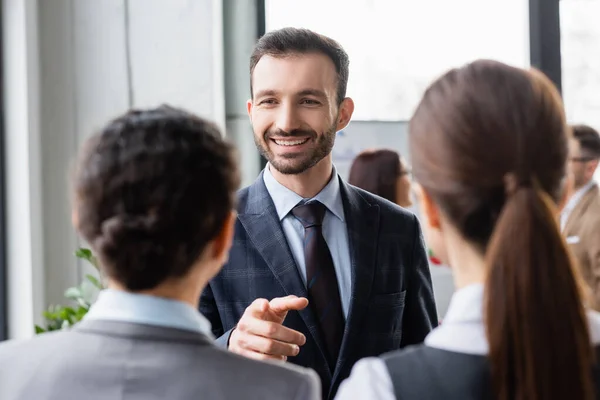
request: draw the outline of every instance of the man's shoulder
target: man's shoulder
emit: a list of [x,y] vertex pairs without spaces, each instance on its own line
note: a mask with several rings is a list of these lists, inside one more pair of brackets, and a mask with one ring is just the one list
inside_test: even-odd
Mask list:
[[410,211],[388,200],[357,187],[350,184],[346,183],[346,188],[350,191],[354,192],[354,194],[359,196],[372,205],[378,206],[382,217],[386,218],[390,218],[394,221],[401,221],[412,222],[416,221],[416,216]]
[[239,209],[241,205],[242,206],[245,205],[248,199],[251,186],[247,186],[238,190],[236,196],[237,194],[237,203]]
[[238,190],[236,194],[237,200],[237,208],[238,212],[242,212],[247,211],[247,208],[254,210],[261,207],[262,204],[269,199],[269,194],[264,182],[261,174],[253,183]]
[[596,187],[593,195],[590,201],[587,206],[586,210],[581,217],[578,223],[580,229],[579,229],[582,234],[590,233],[594,236],[597,236],[598,230],[597,228],[600,224],[600,190]]
[[593,214],[600,219],[600,189],[598,185],[594,185],[594,188],[592,192],[592,200],[590,204],[590,207],[592,211],[593,209]]

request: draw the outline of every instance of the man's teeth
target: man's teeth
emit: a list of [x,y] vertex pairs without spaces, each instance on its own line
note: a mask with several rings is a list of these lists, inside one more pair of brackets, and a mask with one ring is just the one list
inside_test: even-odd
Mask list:
[[301,140],[275,140],[275,142],[277,145],[286,146],[291,146],[300,145],[308,141],[308,139],[303,139]]

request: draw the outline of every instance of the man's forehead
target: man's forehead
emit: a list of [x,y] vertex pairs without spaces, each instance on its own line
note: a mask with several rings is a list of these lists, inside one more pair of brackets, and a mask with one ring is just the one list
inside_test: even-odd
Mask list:
[[300,92],[308,90],[321,91],[328,92],[332,90],[335,92],[335,88],[337,81],[337,75],[334,64],[326,55],[318,53],[297,54],[293,53],[285,56],[276,56],[266,55],[261,58],[256,65],[252,74],[253,88],[255,92],[266,90],[284,90],[287,92]]
[[265,68],[265,66],[276,66],[284,64],[307,67],[315,69],[319,68],[325,70],[329,70],[335,75],[335,65],[331,59],[325,54],[318,52],[314,52],[300,53],[292,52],[286,54],[276,55],[266,54],[261,57],[255,66],[255,71],[259,68]]

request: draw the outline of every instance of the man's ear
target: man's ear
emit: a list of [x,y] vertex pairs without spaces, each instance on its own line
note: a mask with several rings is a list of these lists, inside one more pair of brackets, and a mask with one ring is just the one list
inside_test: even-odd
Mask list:
[[342,102],[339,107],[338,118],[336,122],[336,131],[339,131],[345,128],[349,123],[351,119],[355,106],[353,100],[347,96]]
[[251,123],[252,121],[252,112],[253,104],[252,99],[248,99],[247,102],[247,111],[250,121]]
[[595,161],[590,161],[586,167],[588,169],[588,173],[590,177],[592,179],[598,166],[599,162],[598,160],[593,160]]

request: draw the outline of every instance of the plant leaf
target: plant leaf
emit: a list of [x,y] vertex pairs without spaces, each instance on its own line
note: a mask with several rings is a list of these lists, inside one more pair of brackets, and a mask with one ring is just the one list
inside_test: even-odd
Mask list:
[[46,319],[51,320],[58,318],[58,313],[53,310],[42,311],[44,312],[42,314]]
[[79,248],[75,253],[76,257],[83,259],[87,261],[91,264],[98,270],[98,263],[97,259],[93,254],[91,250],[86,248]]
[[64,294],[65,297],[77,303],[77,307],[64,306],[60,305],[50,305],[42,314],[45,319],[45,328],[38,325],[33,326],[36,334],[64,329],[66,329],[78,322],[86,315],[93,301],[93,294],[97,292],[96,289],[103,289],[102,280],[102,275],[98,267],[98,262],[92,251],[86,248],[79,248],[75,253],[76,257],[88,261],[100,274],[100,279],[88,274],[80,286],[67,289]]
[[78,258],[82,259],[89,260],[93,257],[92,251],[90,249],[84,248],[80,248],[76,250],[75,254]]
[[101,290],[103,289],[103,287],[99,280],[95,277],[89,274],[87,274],[86,277],[88,281],[92,283],[95,287]]
[[89,310],[90,305],[86,300],[82,298],[78,298],[77,301],[79,306],[81,307],[88,308]]
[[79,307],[76,313],[75,318],[76,321],[80,321],[86,315],[88,311],[88,308],[83,307]]
[[70,307],[65,307],[60,311],[59,315],[62,320],[70,320],[70,318],[76,314],[75,310]]
[[78,287],[71,287],[65,291],[64,296],[69,299],[77,301],[82,297],[81,289]]

